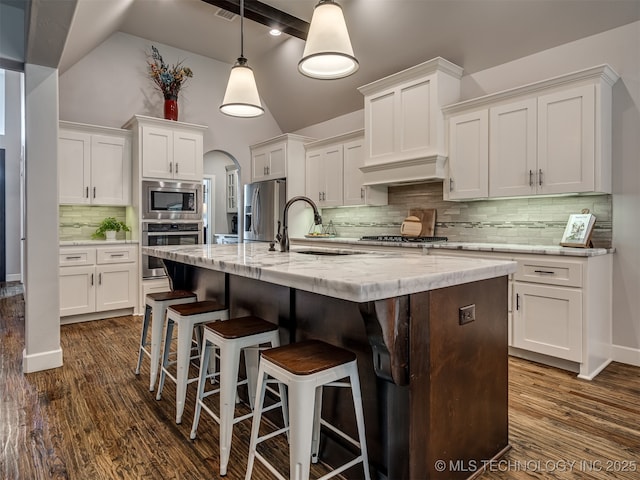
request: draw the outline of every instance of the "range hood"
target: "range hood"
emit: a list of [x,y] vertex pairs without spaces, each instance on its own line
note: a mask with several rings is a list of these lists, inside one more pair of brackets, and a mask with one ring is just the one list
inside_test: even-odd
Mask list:
[[360,167],[364,175],[364,180],[363,185],[367,186],[376,185],[397,185],[415,183],[436,182],[443,181],[445,177],[445,166],[447,157],[440,155],[434,155],[432,156],[380,163],[371,164]]

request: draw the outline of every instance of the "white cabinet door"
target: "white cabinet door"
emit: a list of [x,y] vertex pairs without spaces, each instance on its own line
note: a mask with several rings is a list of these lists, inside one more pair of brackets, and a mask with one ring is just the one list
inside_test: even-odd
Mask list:
[[364,174],[360,169],[365,163],[364,139],[360,139],[343,143],[343,172],[344,176],[343,201],[343,205],[388,205],[388,195],[386,186],[363,186]]
[[568,89],[538,97],[538,192],[546,194],[574,192],[586,192],[595,190],[595,134],[596,130],[595,119],[595,88],[592,84]]
[[128,144],[124,138],[98,135],[93,135],[91,139],[91,200],[93,204],[102,205],[130,205],[131,191],[131,171],[130,154],[128,150]]
[[172,157],[173,165],[170,165],[170,169],[173,173],[173,178],[179,180],[202,181],[203,173],[203,138],[202,134],[182,131],[175,131],[173,134],[173,152]]
[[537,189],[537,128],[536,121],[537,103],[535,97],[491,108],[489,126],[489,197],[501,197],[536,194]]
[[142,176],[144,177],[173,179],[173,134],[172,130],[155,126],[142,125],[141,129],[142,155]]
[[237,201],[238,197],[238,174],[237,170],[226,171],[226,209],[227,213],[237,213],[238,209]]
[[578,362],[582,362],[582,294],[580,289],[560,287],[514,282],[514,288],[515,306],[513,322],[513,346],[527,350],[568,360]]
[[313,200],[320,207],[330,207],[342,205],[343,199],[343,149],[342,144],[329,146],[316,150],[309,151],[306,156],[306,188],[307,196]]
[[131,263],[129,264],[122,264],[100,265],[96,267],[97,284],[96,299],[96,311],[102,311],[133,307],[135,304],[136,293],[137,287],[136,274],[137,269],[135,264]]
[[318,204],[320,204],[322,200],[322,196],[324,185],[324,174],[321,167],[322,161],[322,151],[311,151],[306,154],[306,195],[311,199]]
[[91,180],[91,135],[84,133],[65,130],[60,129],[58,144],[59,197],[59,204],[87,204],[91,203],[89,192]]
[[258,148],[252,151],[252,181],[262,181],[281,178],[286,178],[287,174],[287,145],[285,141],[280,143]]
[[85,266],[65,267],[59,268],[59,274],[60,316],[76,315],[77,314],[90,313],[95,311],[95,266]]
[[488,196],[488,112],[486,109],[454,116],[449,119],[449,143],[448,176],[444,187],[449,199],[453,200],[479,198],[484,198]]

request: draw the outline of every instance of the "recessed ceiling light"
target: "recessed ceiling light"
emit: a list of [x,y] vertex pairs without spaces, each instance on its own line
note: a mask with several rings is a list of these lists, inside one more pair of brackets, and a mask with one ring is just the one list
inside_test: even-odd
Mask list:
[[280,36],[282,32],[278,29],[274,28],[269,31],[270,35],[275,36]]

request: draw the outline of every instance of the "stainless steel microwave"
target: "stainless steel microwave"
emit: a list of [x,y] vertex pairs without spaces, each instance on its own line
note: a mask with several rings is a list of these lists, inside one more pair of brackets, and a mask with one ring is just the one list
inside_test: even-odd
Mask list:
[[198,221],[202,219],[203,191],[202,184],[198,183],[193,183],[162,181],[142,181],[142,220],[181,220]]

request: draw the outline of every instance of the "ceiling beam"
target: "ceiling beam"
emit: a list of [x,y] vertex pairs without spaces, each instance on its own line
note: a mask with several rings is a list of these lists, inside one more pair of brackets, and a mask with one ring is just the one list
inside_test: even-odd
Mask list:
[[[271,28],[276,28],[289,35],[305,40],[307,36],[309,28],[309,23],[289,14],[257,0],[245,0],[244,11],[244,17]],[[233,13],[239,15],[240,11],[240,0],[201,0],[207,3],[213,5]]]

